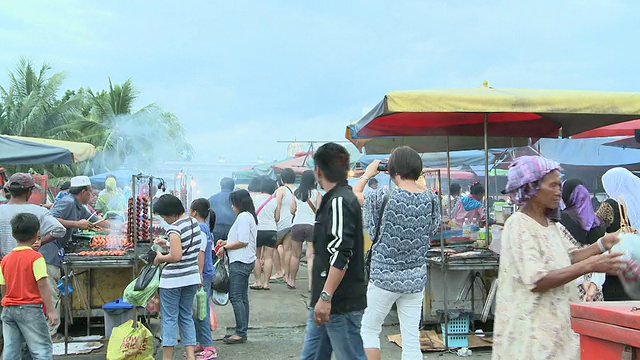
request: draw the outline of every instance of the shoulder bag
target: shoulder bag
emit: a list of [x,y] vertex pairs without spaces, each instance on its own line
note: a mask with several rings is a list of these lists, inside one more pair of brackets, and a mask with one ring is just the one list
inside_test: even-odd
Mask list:
[[274,198],[273,196],[269,196],[269,197],[256,211],[256,216],[260,213],[263,208]]
[[370,248],[367,252],[365,256],[365,280],[368,284],[369,281],[373,248],[378,241],[380,236],[381,227],[384,210],[388,201],[393,190],[389,190],[385,195],[382,202],[381,206],[379,210],[378,219],[376,226],[375,236],[372,240],[372,243]]

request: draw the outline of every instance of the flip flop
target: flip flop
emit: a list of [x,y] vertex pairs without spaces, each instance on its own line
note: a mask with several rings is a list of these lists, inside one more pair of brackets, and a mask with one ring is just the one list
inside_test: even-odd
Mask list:
[[291,285],[287,283],[287,285],[288,289],[293,290],[297,289],[296,288],[296,286],[292,285]]
[[284,276],[280,277],[273,277],[269,279],[269,283],[280,283],[284,282]]
[[259,285],[252,284],[254,285],[250,285],[249,288],[253,290],[263,290],[264,288],[263,286]]
[[263,287],[262,290],[266,291],[271,290],[270,287]]

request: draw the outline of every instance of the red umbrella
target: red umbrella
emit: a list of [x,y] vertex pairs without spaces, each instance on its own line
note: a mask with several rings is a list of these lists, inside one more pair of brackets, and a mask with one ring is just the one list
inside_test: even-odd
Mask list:
[[276,173],[280,173],[283,169],[288,168],[292,169],[298,175],[303,173],[308,170],[312,170],[308,164],[312,161],[313,156],[313,152],[306,153],[305,151],[300,153],[296,153],[294,158],[288,159],[273,165],[271,167]]
[[606,126],[583,132],[571,137],[575,139],[588,138],[604,137],[625,136],[634,136],[636,129],[640,129],[640,119],[638,119]]

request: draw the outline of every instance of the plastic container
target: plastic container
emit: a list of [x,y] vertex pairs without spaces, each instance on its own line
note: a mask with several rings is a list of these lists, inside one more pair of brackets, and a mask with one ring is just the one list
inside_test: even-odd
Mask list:
[[[447,333],[447,344],[449,348],[463,348],[468,347],[468,335],[456,335],[459,334],[469,334],[470,322],[469,316],[460,316],[460,317],[448,320]],[[445,323],[441,323],[441,327],[443,336],[444,338],[445,330]]]
[[572,329],[580,335],[580,346],[581,360],[622,359],[640,359],[640,310],[640,301],[627,301],[625,302],[599,302],[571,303],[571,321]]
[[134,310],[133,305],[126,302],[121,298],[103,305],[102,308],[104,312],[105,336],[107,338],[109,338],[114,328],[134,318]]

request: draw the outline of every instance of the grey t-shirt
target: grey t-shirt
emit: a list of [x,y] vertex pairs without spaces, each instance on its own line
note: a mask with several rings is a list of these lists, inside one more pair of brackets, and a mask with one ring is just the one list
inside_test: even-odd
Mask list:
[[[63,219],[69,221],[77,221],[83,219],[89,219],[92,214],[83,206],[77,201],[74,195],[70,194],[57,201],[51,209],[51,213],[53,217]],[[59,253],[62,248],[64,248],[74,232],[78,232],[78,228],[68,228],[66,232],[59,237],[55,235],[55,240],[42,246],[40,252],[48,265],[61,266],[61,261]]]
[[6,204],[0,206],[0,255],[4,256],[14,249],[17,245],[16,241],[11,234],[11,226],[10,222],[14,216],[20,213],[30,213],[38,217],[40,224],[40,237],[51,234],[55,237],[62,237],[66,232],[66,230],[55,217],[51,215],[50,211],[43,207],[32,204]]

